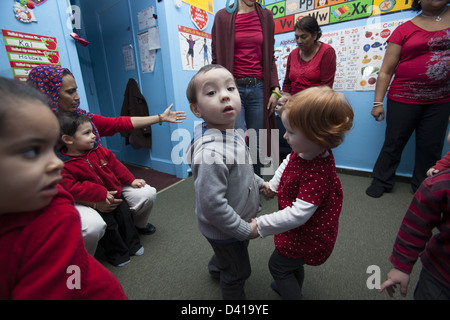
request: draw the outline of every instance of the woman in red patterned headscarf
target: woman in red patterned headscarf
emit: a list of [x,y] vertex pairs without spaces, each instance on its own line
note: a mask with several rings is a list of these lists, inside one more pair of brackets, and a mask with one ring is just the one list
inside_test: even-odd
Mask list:
[[80,103],[80,99],[77,92],[77,86],[73,75],[69,69],[53,65],[45,65],[34,68],[30,72],[27,81],[47,96],[52,109],[56,114],[60,110],[66,112],[74,112],[87,115],[91,120],[97,139],[97,143],[101,144],[100,136],[111,136],[119,132],[124,132],[148,126],[162,121],[179,123],[186,118],[185,111],[171,111],[172,105],[167,108],[162,114],[145,117],[105,117],[91,113],[79,108]]

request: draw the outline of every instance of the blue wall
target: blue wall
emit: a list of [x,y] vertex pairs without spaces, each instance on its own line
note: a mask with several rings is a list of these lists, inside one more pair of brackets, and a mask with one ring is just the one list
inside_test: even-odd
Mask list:
[[[114,38],[115,34],[106,35],[99,25],[99,12],[103,12],[112,6],[120,2],[123,7],[125,2],[127,9],[122,15],[117,17],[119,25],[124,20],[131,20],[131,37],[129,41],[133,44],[136,63],[136,71],[126,75],[124,85],[120,94],[124,93],[127,77],[134,77],[138,82],[141,92],[146,98],[151,115],[162,113],[170,104],[174,104],[173,110],[185,110],[189,118],[182,124],[165,123],[152,126],[152,148],[135,150],[130,146],[125,146],[124,139],[117,135],[105,139],[107,147],[116,153],[119,159],[127,162],[150,167],[156,170],[172,174],[182,178],[187,178],[189,168],[186,164],[176,165],[172,162],[171,155],[172,149],[180,142],[176,136],[172,142],[172,134],[177,134],[177,129],[189,128],[191,115],[185,96],[186,85],[194,73],[181,71],[180,50],[178,40],[178,24],[186,25],[191,23],[188,12],[188,6],[184,4],[180,10],[174,6],[173,1],[158,2],[154,0],[143,1],[139,0],[114,1],[108,0],[86,1],[80,0],[83,16],[83,28],[88,30],[80,30],[80,33],[86,32],[86,37],[92,42],[87,51],[81,47],[83,57],[91,64],[95,72],[91,74],[85,74],[85,78],[90,78],[89,82],[95,81],[98,101],[89,101],[89,105],[99,105],[99,110],[104,110],[105,104],[111,116],[120,114],[123,98],[122,94],[114,100],[106,84],[108,75],[116,69],[123,69],[123,62],[120,58],[115,65],[106,65],[104,61],[105,52],[104,43]],[[160,36],[161,48],[157,51],[154,71],[150,73],[142,73],[140,62],[138,39],[139,29],[137,13],[153,5],[158,17],[156,21]]]
[[[187,84],[196,72],[194,71],[183,71],[182,69],[185,58],[181,59],[181,52],[179,40],[178,25],[195,28],[190,18],[189,11],[189,6],[183,2],[180,8],[174,5],[174,1],[164,1],[157,4],[158,12],[158,16],[168,17],[159,21],[160,25],[160,30],[161,46],[169,48],[167,55],[163,55],[163,59],[166,93],[167,99],[176,106],[178,110],[185,110],[187,118],[183,123],[176,125],[177,130],[173,133],[171,140],[171,147],[177,147],[185,141],[183,133],[188,133],[191,137],[194,130],[194,123],[199,120],[191,113],[186,96],[186,92]],[[187,176],[190,170],[189,165],[182,163],[178,166],[177,173],[180,172],[183,177]],[[211,33],[214,16],[208,13],[209,21],[207,28],[203,32]],[[224,4],[217,4],[224,1],[214,1],[215,10]]]
[[[75,41],[68,35],[73,31],[67,27],[67,23],[69,16],[67,1],[60,1],[48,1],[36,7],[34,11],[37,21],[32,23],[23,23],[18,21],[15,17],[13,11],[14,1],[2,1],[0,5],[0,29],[56,37],[60,56],[61,65],[69,68],[78,80],[80,98],[84,100],[86,99],[81,73]],[[4,39],[0,36],[0,76],[11,78],[13,77],[8,58],[6,54]]]

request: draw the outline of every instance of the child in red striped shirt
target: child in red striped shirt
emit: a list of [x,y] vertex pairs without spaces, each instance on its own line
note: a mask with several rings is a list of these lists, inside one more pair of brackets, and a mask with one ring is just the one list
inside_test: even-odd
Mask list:
[[[430,299],[434,300],[441,299],[450,300],[450,205],[449,201],[450,193],[450,170],[448,169],[424,180],[417,191],[406,213],[398,233],[390,259],[394,267],[387,275],[387,279],[381,286],[379,292],[386,290],[392,298],[396,285],[400,283],[400,292],[402,296],[406,296],[411,272],[419,256],[423,267],[414,294],[414,298],[420,300]],[[432,233],[435,228],[438,232]]]

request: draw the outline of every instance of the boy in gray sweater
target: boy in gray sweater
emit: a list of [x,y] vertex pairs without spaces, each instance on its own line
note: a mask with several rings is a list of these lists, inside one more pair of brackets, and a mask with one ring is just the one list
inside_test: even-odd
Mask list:
[[220,282],[223,299],[245,299],[244,285],[251,272],[248,250],[248,238],[256,226],[254,222],[249,223],[257,214],[259,203],[259,189],[264,181],[254,173],[249,154],[244,138],[238,131],[234,130],[234,123],[241,110],[241,100],[232,74],[226,69],[219,65],[207,65],[199,70],[189,83],[186,94],[189,101],[191,110],[196,117],[201,118],[205,121],[195,128],[194,138],[187,152],[187,159],[192,169],[196,194],[196,212],[199,230],[207,238],[215,253],[209,264],[210,274],[220,274]]

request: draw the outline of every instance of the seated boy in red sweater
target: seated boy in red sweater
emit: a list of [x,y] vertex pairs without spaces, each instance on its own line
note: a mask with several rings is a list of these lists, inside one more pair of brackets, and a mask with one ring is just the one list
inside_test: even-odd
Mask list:
[[116,159],[114,154],[107,149],[96,144],[96,139],[91,122],[87,116],[75,113],[59,113],[58,117],[61,129],[60,141],[63,146],[57,153],[58,157],[65,162],[62,171],[63,180],[61,184],[73,196],[76,201],[92,202],[94,203],[104,201],[111,204],[116,198],[122,200],[116,209],[110,212],[99,212],[107,225],[105,234],[99,242],[105,250],[107,260],[115,266],[122,266],[130,262],[130,255],[143,255],[144,249],[140,242],[139,236],[133,221],[133,216],[125,199],[121,197],[122,185],[130,185],[135,188],[146,186],[143,179],[136,179],[122,163]]
[[125,293],[117,279],[85,250],[81,230],[80,216],[74,205],[73,197],[60,187],[62,163],[55,155],[54,148],[58,138],[59,130],[57,119],[47,105],[46,100],[33,88],[13,80],[0,77],[0,175],[0,300],[13,299],[53,299],[57,300],[76,299],[126,299]]

